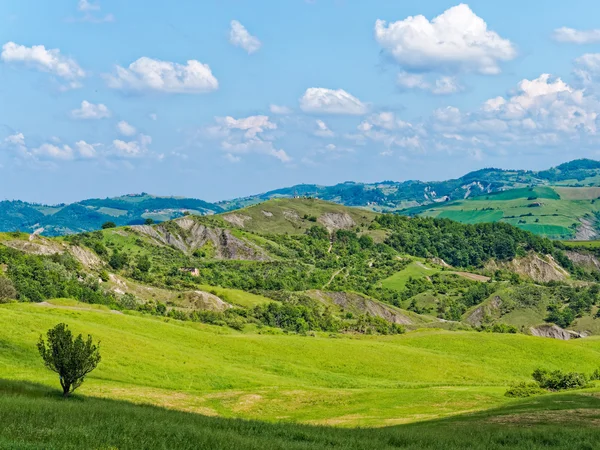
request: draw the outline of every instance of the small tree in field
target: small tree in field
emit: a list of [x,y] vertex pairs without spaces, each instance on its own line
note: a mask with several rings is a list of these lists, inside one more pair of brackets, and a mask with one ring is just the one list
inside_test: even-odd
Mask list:
[[47,331],[47,344],[41,335],[38,344],[38,349],[46,367],[59,375],[60,383],[63,389],[63,396],[68,397],[83,383],[85,376],[95,369],[100,361],[99,344],[93,344],[92,337],[88,335],[87,340],[84,340],[81,334],[74,338],[67,325],[62,323]]
[[102,229],[105,229],[116,228],[116,224],[115,223],[111,221],[108,221],[102,224]]

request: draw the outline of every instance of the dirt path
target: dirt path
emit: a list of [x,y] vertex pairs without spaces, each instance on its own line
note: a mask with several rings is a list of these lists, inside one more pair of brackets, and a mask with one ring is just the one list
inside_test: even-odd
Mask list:
[[59,309],[78,310],[84,311],[103,312],[108,312],[114,314],[124,314],[120,311],[114,310],[107,310],[90,308],[70,306],[56,305],[52,304],[48,302],[42,302],[40,303],[34,303],[37,305],[43,307]]
[[489,277],[481,275],[465,272],[449,272],[458,275],[465,278],[480,282],[487,282],[491,279]]
[[337,275],[345,269],[343,268],[342,268],[335,272],[334,272],[329,280],[322,288],[323,289],[327,288],[332,282]]

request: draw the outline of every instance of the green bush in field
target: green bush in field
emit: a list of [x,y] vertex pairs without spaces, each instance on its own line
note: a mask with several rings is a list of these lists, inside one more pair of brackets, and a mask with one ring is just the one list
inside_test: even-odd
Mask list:
[[563,372],[560,370],[550,371],[543,369],[537,369],[533,372],[532,376],[539,386],[540,388],[552,391],[559,391],[563,390],[583,388],[588,385],[588,378],[585,374],[574,372]]
[[0,276],[0,303],[16,299],[17,297],[17,292],[11,280],[5,277]]
[[63,389],[63,396],[68,398],[84,381],[86,376],[96,368],[101,359],[99,351],[99,344],[94,344],[90,335],[84,340],[81,334],[74,338],[67,325],[60,323],[47,332],[47,343],[41,335],[37,347],[46,367],[59,375],[60,384]]
[[522,382],[516,384],[512,386],[503,394],[507,397],[516,398],[520,398],[543,394],[548,392],[543,389],[535,382]]

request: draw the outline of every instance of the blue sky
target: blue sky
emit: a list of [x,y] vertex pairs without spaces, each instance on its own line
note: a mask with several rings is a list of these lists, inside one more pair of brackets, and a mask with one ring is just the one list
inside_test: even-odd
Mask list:
[[472,1],[467,4],[434,0],[411,2],[396,0],[221,0],[160,2],[153,0],[6,0],[0,3],[0,185],[2,198],[54,203],[144,191],[162,195],[192,196],[212,201],[252,194],[297,183],[333,184],[337,182],[451,178],[482,167],[542,169],[578,157],[599,158],[600,3],[588,0],[548,3],[542,8],[537,0]]

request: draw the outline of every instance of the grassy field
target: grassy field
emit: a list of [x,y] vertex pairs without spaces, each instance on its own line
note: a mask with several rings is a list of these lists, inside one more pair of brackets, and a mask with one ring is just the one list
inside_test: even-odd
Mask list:
[[382,281],[383,287],[398,291],[403,291],[409,278],[418,278],[430,276],[440,272],[440,269],[433,268],[426,265],[419,261],[414,261],[408,265],[405,269],[397,273]]
[[600,446],[600,436],[597,425],[600,415],[600,401],[596,395],[585,394],[548,395],[529,400],[515,401],[501,408],[446,419],[375,429],[344,429],[281,423],[277,424],[210,417],[149,406],[138,406],[128,402],[84,396],[65,401],[58,398],[45,386],[31,383],[0,380],[0,415],[4,425],[0,428],[0,447],[15,449],[85,448],[104,449],[191,449],[254,450],[381,449],[477,449],[496,450],[515,449],[540,450],[545,449],[592,450]]
[[510,383],[528,380],[533,370],[539,367],[590,372],[600,365],[600,339],[592,338],[567,342],[516,335],[427,330],[399,336],[306,336],[271,334],[267,329],[238,332],[224,328],[136,315],[126,315],[104,309],[86,309],[88,305],[60,303],[54,306],[30,304],[0,305],[0,378],[41,384],[54,388],[58,385],[55,375],[44,369],[34,346],[40,332],[64,321],[76,332],[90,333],[101,342],[103,361],[82,387],[79,394],[155,405],[183,411],[230,418],[258,419],[271,422],[287,421],[342,426],[383,426],[435,419],[512,404],[503,394]]
[[600,211],[600,202],[596,203],[598,196],[599,188],[563,188],[538,187],[515,189],[442,204],[429,207],[421,211],[414,211],[426,216],[445,218],[465,223],[496,222],[503,221],[536,234],[556,239],[575,239],[577,229],[581,227],[581,219],[593,224],[595,221],[594,214]]

